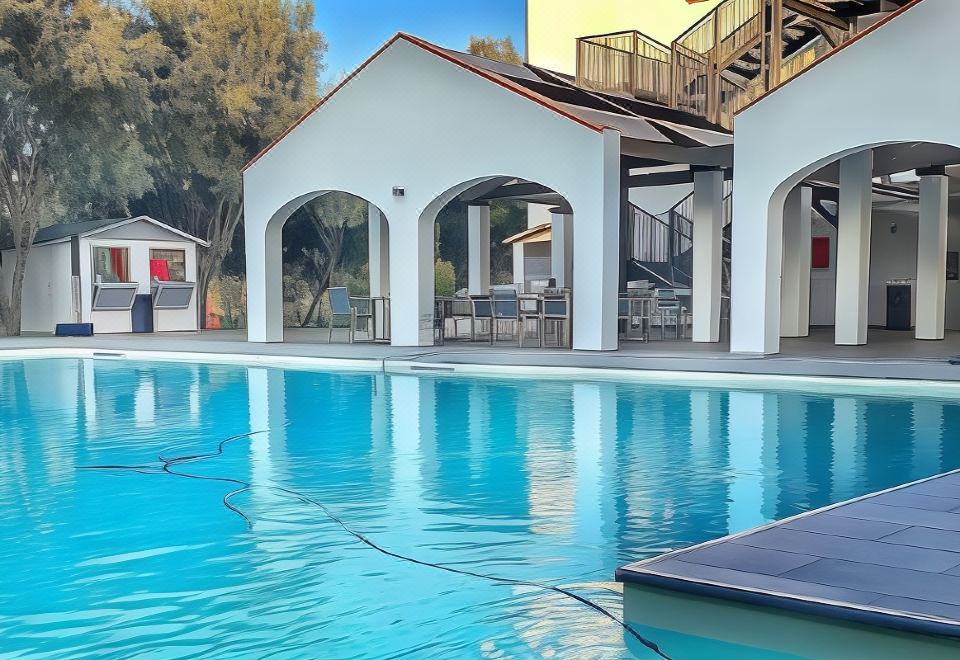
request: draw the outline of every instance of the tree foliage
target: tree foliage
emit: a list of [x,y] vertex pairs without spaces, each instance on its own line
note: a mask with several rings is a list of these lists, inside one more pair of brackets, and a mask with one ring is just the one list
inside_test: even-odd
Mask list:
[[156,193],[148,202],[163,219],[209,241],[212,246],[199,257],[198,296],[204,302],[210,281],[219,275],[242,219],[242,166],[315,102],[317,72],[325,44],[320,33],[313,29],[313,4],[306,0],[137,0],[141,31],[158,35],[163,45],[165,58],[151,92],[156,111],[147,141],[155,157]]
[[512,41],[511,37],[498,38],[491,36],[479,37],[473,34],[469,39],[468,50],[471,54],[511,64],[519,65],[523,63],[523,59],[517,52]]
[[31,245],[41,226],[66,219],[124,214],[128,200],[142,195],[152,184],[148,170],[151,160],[140,140],[140,132],[150,120],[149,89],[152,71],[162,52],[155,34],[132,34],[129,13],[111,3],[95,0],[0,0],[0,231],[4,245],[14,247],[15,263],[9,290],[0,291],[0,323],[7,334],[20,334],[22,286]]
[[330,192],[306,204],[297,211],[308,222],[310,230],[319,238],[320,245],[311,247],[300,245],[300,252],[304,258],[305,274],[311,284],[310,288],[311,302],[299,324],[303,327],[310,325],[315,316],[319,317],[319,305],[323,294],[330,285],[334,271],[340,267],[347,230],[367,223],[368,203],[361,199],[342,192]]

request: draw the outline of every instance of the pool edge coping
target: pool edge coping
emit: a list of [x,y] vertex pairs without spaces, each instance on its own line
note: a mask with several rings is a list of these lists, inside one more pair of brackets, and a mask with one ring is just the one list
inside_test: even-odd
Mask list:
[[790,611],[844,621],[926,635],[934,635],[960,639],[960,621],[929,614],[907,612],[874,606],[794,594],[715,581],[655,572],[646,568],[650,565],[666,559],[671,559],[695,550],[720,544],[838,508],[955,474],[960,474],[960,468],[951,470],[862,495],[774,521],[745,530],[621,566],[615,570],[615,580],[626,586],[631,584],[710,598],[719,602],[730,601],[750,605]]
[[423,360],[428,354],[375,358],[353,358],[275,354],[96,347],[32,347],[0,349],[0,360],[49,359],[92,359],[133,360],[255,366],[307,370],[333,370],[404,375],[446,375],[522,379],[567,380],[574,378],[597,381],[609,381],[687,387],[707,387],[746,391],[780,391],[840,395],[873,394],[960,398],[960,381],[868,376],[802,375],[699,370],[549,365],[510,365],[436,360],[436,354],[429,354],[431,361]]

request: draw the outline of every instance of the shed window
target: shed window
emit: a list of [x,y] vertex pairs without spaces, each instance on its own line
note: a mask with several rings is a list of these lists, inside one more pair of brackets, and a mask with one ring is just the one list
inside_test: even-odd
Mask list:
[[150,249],[150,267],[151,279],[155,278],[161,281],[171,281],[184,282],[187,280],[186,275],[186,254],[184,250],[161,249]]
[[106,283],[113,283],[130,282],[129,257],[129,248],[109,247],[94,247],[94,274]]

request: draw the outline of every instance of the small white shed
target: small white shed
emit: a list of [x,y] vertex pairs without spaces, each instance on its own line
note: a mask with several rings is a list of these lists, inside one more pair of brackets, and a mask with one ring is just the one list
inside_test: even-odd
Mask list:
[[[194,289],[197,278],[197,246],[207,247],[209,243],[147,216],[122,219],[109,219],[49,226],[38,231],[29,259],[24,280],[21,328],[23,332],[53,333],[58,323],[92,323],[96,334],[144,331],[194,331],[199,329],[198,300]],[[15,252],[6,248],[0,254],[0,284],[9,290],[15,262]]]

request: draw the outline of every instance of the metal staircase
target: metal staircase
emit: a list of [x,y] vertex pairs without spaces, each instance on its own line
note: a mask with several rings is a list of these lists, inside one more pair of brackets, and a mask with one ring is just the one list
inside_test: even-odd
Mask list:
[[[693,193],[692,192],[660,216],[651,214],[633,204],[628,204],[627,233],[630,241],[627,274],[630,280],[647,279],[664,288],[688,288],[692,286],[693,234]],[[724,189],[722,219],[723,228],[722,291],[725,296],[729,295],[730,277],[732,204],[732,181],[724,181]]]
[[734,114],[758,97],[790,79],[844,43],[875,15],[879,16],[907,4],[909,0],[725,0],[668,46],[634,30],[580,38],[577,42],[577,85],[599,91],[619,93],[662,104],[703,117],[720,126],[732,128]]

